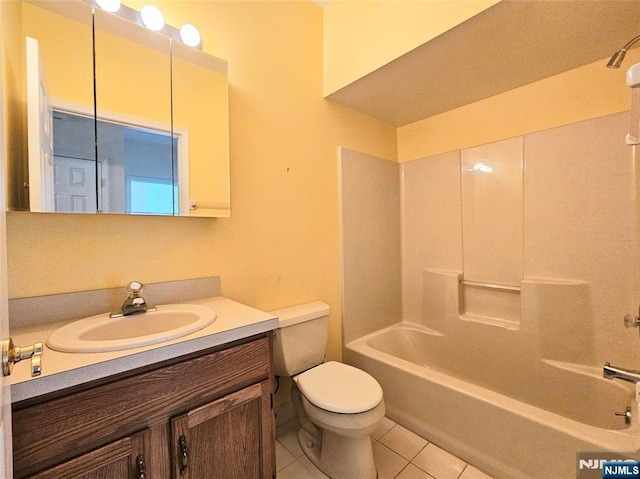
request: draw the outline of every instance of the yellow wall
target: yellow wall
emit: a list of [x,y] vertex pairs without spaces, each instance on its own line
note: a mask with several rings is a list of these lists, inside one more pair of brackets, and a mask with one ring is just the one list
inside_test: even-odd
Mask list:
[[7,183],[18,186],[7,190],[6,202],[8,207],[19,209],[25,207],[26,196],[22,187],[26,162],[26,158],[24,154],[26,141],[23,134],[24,122],[24,90],[22,86],[24,82],[23,69],[22,48],[21,2],[0,1],[0,80],[3,86],[3,117],[4,143],[2,147],[4,151],[4,158],[11,158],[15,160],[5,166]]
[[508,92],[425,119],[398,129],[398,157],[400,162],[421,158],[458,149],[466,148],[549,128],[628,110],[631,104],[631,91],[625,84],[625,74],[628,66],[640,61],[640,53],[637,49],[629,52],[622,67],[618,70],[606,69],[606,59],[512,90]]
[[396,159],[395,128],[322,99],[322,9],[307,0],[291,2],[256,1],[158,2],[168,23],[178,26],[187,21],[195,23],[202,33],[205,51],[229,61],[231,186],[232,218],[226,219],[141,217],[45,214],[14,212],[8,214],[9,293],[12,298],[126,285],[132,279],[151,282],[220,275],[224,296],[267,310],[317,299],[327,301],[331,307],[329,358],[341,357],[338,216],[337,147],[341,145],[382,157]]
[[423,44],[499,2],[501,0],[467,0],[445,1],[409,0],[333,0],[324,9],[324,95],[328,95]]

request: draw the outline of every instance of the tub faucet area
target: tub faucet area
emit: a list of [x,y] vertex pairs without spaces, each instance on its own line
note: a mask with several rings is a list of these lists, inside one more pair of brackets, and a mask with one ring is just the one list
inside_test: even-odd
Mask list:
[[629,382],[634,383],[640,383],[640,371],[616,367],[607,362],[603,368],[603,377],[607,379],[618,379]]
[[147,303],[141,295],[144,288],[143,284],[136,281],[132,281],[127,285],[128,297],[124,302],[120,310],[110,313],[110,317],[114,318],[152,311],[156,311],[157,308]]

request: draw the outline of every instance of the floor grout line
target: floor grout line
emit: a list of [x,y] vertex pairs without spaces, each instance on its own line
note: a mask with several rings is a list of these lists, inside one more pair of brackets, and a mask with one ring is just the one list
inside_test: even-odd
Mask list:
[[[440,452],[446,453],[446,457],[450,456],[454,459],[456,459],[456,469],[463,463],[462,468],[455,478],[460,479],[468,468],[470,464],[449,452],[410,430],[393,421],[393,425],[377,438],[372,436],[371,439],[372,447],[379,443],[377,447],[381,446],[386,450],[390,452],[398,458],[393,460],[397,462],[401,460],[405,463],[404,464],[398,473],[392,476],[394,479],[398,478],[410,465],[422,472],[430,479],[437,479],[438,475],[442,477],[435,468],[429,471],[414,462],[425,450],[430,444],[434,449],[429,450],[432,459],[435,450],[436,456],[442,453]],[[277,440],[282,448],[288,452],[294,458],[293,462],[286,465],[278,472],[282,472],[291,466],[293,470],[292,464],[298,462],[302,464],[300,460],[305,455],[301,448],[302,456],[296,456],[297,452],[293,452],[286,447],[285,443],[290,443],[291,439],[289,439],[283,443],[280,438],[288,434],[292,434],[292,431],[288,431],[277,438]],[[403,430],[397,430],[398,435],[388,442],[395,443],[396,448],[389,446],[383,442],[383,438],[392,432],[399,425]],[[415,445],[416,436],[427,443],[422,445],[416,453],[411,452],[411,448],[412,444]],[[403,451],[404,454],[411,455],[411,459],[407,459],[400,451]],[[424,464],[424,457],[423,460],[418,462]],[[436,467],[448,464],[451,465],[451,463],[446,463]],[[488,475],[487,479],[491,479]],[[405,434],[409,435],[402,436]],[[310,477],[312,477],[310,472]]]

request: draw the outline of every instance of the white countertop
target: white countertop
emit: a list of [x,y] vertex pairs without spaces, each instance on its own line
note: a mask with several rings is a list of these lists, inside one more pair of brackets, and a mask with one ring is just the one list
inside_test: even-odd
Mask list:
[[153,345],[120,351],[97,353],[63,353],[48,348],[45,342],[50,333],[71,321],[44,324],[11,331],[14,344],[21,346],[27,346],[41,341],[44,345],[41,375],[34,378],[30,376],[29,360],[25,360],[15,365],[11,377],[12,403],[31,398],[163,361],[175,358],[272,330],[277,328],[279,322],[275,316],[219,296],[183,303],[201,305],[209,307],[217,313],[216,320],[208,326],[187,336]]

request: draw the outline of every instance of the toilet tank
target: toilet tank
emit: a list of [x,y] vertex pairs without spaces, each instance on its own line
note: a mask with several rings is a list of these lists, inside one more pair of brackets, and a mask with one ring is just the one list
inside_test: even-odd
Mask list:
[[270,313],[279,318],[279,325],[274,334],[273,348],[274,362],[274,375],[279,376],[292,376],[320,364],[324,361],[328,331],[328,320],[330,308],[326,303],[317,301],[272,311]]

